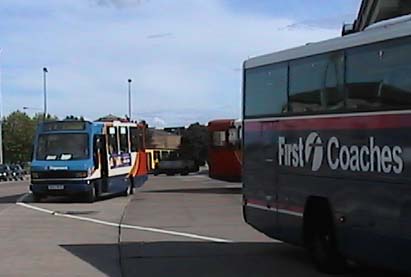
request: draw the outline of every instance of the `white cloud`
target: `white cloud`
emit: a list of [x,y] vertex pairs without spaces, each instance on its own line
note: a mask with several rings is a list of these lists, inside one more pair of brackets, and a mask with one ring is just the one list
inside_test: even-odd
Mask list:
[[[20,16],[18,12],[5,18],[6,30],[0,26],[0,46],[4,48],[4,99],[6,112],[25,106],[42,107],[42,66],[48,66],[49,111],[62,117],[68,114],[83,115],[91,119],[110,113],[125,115],[127,111],[127,78],[133,78],[133,113],[141,118],[145,118],[152,124],[158,124],[160,118],[171,125],[184,125],[196,121],[205,122],[216,117],[240,117],[241,81],[241,71],[236,70],[246,58],[335,36],[340,32],[336,29],[323,29],[319,27],[286,29],[295,22],[289,19],[233,13],[217,0],[145,1],[143,6],[141,1],[126,0],[122,1],[98,0],[91,2],[66,0],[48,1],[41,6],[30,4],[33,16]],[[22,0],[15,1],[5,0],[0,7],[22,5]],[[122,8],[106,8],[115,2]],[[34,16],[44,11],[44,17]]]
[[157,127],[161,128],[166,126],[166,121],[158,117],[154,117],[153,120],[154,126]]

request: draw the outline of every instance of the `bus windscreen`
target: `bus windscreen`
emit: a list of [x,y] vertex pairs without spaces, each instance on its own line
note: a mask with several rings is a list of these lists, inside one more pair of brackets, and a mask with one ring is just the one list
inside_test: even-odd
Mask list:
[[38,160],[77,160],[86,159],[89,157],[88,136],[87,134],[71,134],[66,133],[62,134],[43,134],[39,136],[37,152],[36,156]]

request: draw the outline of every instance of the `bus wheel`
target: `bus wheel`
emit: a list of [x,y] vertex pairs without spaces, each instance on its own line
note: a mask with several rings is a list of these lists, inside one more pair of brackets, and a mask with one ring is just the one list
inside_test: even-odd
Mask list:
[[86,202],[91,203],[93,203],[95,201],[96,193],[95,186],[93,185],[91,185],[91,189],[88,193],[87,191],[86,198]]
[[41,202],[42,198],[39,194],[35,193],[32,194],[33,202]]
[[127,186],[126,190],[121,193],[121,196],[126,197],[129,195],[129,189]]
[[317,203],[312,207],[308,207],[307,211],[304,216],[304,232],[306,245],[314,263],[319,271],[329,274],[338,274],[343,273],[347,270],[346,260],[339,252],[338,250],[331,210],[327,202]]

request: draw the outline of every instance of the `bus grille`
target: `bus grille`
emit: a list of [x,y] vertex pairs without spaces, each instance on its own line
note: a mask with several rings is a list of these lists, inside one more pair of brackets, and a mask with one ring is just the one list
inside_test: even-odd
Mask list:
[[79,178],[85,172],[79,171],[47,171],[45,172],[32,172],[32,179],[64,179]]

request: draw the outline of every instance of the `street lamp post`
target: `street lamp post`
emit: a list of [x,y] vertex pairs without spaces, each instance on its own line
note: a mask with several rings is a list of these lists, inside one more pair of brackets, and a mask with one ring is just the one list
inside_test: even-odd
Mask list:
[[[0,102],[1,100],[0,107],[0,164],[3,164],[3,135],[2,131],[3,123],[3,106],[2,87],[2,69],[0,64]],[[1,53],[1,48],[0,50],[0,55]]]
[[128,113],[129,121],[131,121],[132,112],[131,103],[131,86],[132,80],[130,79],[128,79]]
[[44,99],[44,112],[43,119],[45,122],[47,115],[47,81],[46,76],[48,72],[48,70],[45,66],[43,69],[43,83]]

